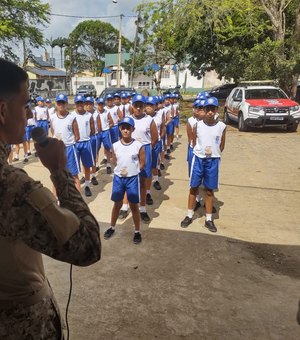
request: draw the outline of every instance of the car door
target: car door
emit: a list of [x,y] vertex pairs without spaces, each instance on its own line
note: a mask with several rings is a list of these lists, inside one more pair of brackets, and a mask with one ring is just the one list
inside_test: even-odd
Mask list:
[[226,107],[227,107],[228,113],[232,115],[234,115],[234,112],[236,105],[234,98],[236,98],[237,95],[240,90],[238,87],[237,89],[235,89],[233,93],[229,96]]
[[238,90],[235,94],[235,96],[232,96],[232,115],[237,119],[238,119],[238,115],[240,110],[240,106],[243,99],[243,91],[242,89],[238,89]]

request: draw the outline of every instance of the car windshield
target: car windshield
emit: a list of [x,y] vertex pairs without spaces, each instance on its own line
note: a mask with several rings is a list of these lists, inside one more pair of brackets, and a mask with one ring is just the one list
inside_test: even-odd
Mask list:
[[89,85],[82,85],[80,86],[79,86],[78,90],[89,89]]
[[284,99],[288,98],[285,94],[284,92],[279,89],[249,89],[245,90],[245,99]]

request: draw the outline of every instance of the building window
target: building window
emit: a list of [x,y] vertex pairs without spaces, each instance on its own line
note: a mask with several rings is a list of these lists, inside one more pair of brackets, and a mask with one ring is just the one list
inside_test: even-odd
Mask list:
[[164,70],[163,69],[161,78],[164,79],[169,79],[170,77],[170,71],[166,70]]

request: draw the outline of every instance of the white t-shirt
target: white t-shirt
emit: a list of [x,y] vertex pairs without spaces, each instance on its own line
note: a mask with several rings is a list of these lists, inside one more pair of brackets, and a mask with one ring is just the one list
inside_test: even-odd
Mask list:
[[93,119],[94,123],[95,133],[96,135],[99,131],[98,130],[97,118],[98,120],[99,113],[98,111],[94,111],[92,114]]
[[109,125],[108,112],[104,107],[104,111],[102,112],[96,111],[99,113],[101,122],[102,131],[110,130],[109,129]]
[[58,116],[56,112],[55,114],[52,115],[51,120],[51,124],[53,129],[54,135],[54,137],[63,141],[66,146],[74,145],[75,143],[75,137],[73,131],[73,122],[75,118],[74,114],[69,113],[63,118]]
[[159,142],[161,138],[160,137],[160,131],[162,123],[163,112],[160,110],[152,117],[157,127],[158,133],[158,140]]
[[134,114],[132,117],[134,119],[135,125],[135,129],[132,134],[132,138],[140,142],[144,145],[152,143],[151,142],[151,131],[150,127],[153,120],[153,118],[152,117],[147,115],[148,114],[144,114],[144,117],[139,119],[135,118]]
[[114,123],[114,125],[118,125],[119,116],[118,115],[118,110],[119,106],[114,106],[110,108],[106,106],[105,109],[106,110],[109,112]]
[[55,111],[55,107],[50,107],[52,108],[47,108],[49,116],[50,118],[52,114],[53,115]]
[[121,104],[119,107],[119,109],[122,113],[123,117],[131,116],[130,115],[130,110],[129,112],[130,104],[128,103],[126,104]]
[[139,154],[142,144],[134,139],[131,144],[123,144],[121,140],[120,141],[115,142],[112,147],[117,159],[117,164],[115,168],[114,167],[114,172],[117,176],[122,177],[131,177],[139,174],[140,170],[139,158]]
[[80,114],[76,113],[75,117],[78,124],[79,133],[80,139],[79,137],[79,142],[85,141],[89,141],[90,139],[91,130],[90,127],[90,120],[92,116],[92,114],[88,112],[83,113],[85,114]]
[[44,106],[45,107],[41,107],[37,106],[35,108],[36,115],[36,119],[37,121],[41,120],[45,120],[49,119],[47,117],[47,112],[48,108]]
[[198,121],[196,126],[197,130],[196,144],[193,150],[193,152],[197,157],[202,158],[217,158],[221,157],[221,152],[220,147],[222,135],[227,126],[223,122],[219,122],[211,126],[206,124],[202,121]]

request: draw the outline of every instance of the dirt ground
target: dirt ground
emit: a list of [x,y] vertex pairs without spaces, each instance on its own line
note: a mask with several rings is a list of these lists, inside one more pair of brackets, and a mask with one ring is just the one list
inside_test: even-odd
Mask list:
[[[100,185],[93,188],[93,197],[87,200],[91,209],[99,221],[103,248],[101,261],[88,268],[73,268],[73,291],[69,314],[71,340],[127,339],[300,339],[300,328],[295,321],[300,292],[300,132],[289,134],[278,129],[241,133],[234,127],[228,126],[227,140],[220,171],[220,188],[216,195],[217,213],[214,218],[219,232],[213,235],[203,228],[204,210],[197,211],[193,223],[186,229],[180,228],[180,222],[185,216],[187,208],[187,196],[189,184],[187,176],[185,127],[181,126],[183,135],[178,142],[161,180],[162,191],[153,191],[154,205],[147,209],[152,219],[151,223],[142,225],[143,243],[137,246],[132,243],[133,225],[131,217],[118,224],[116,235],[110,240],[103,240],[103,232],[109,224],[112,205],[110,200],[111,188],[111,176],[105,174],[105,168],[101,169],[99,176]],[[45,257],[45,265],[47,274],[63,313],[65,309],[69,288],[69,266]],[[34,159],[25,168],[32,177],[39,179],[47,186],[51,186],[47,171]]]

